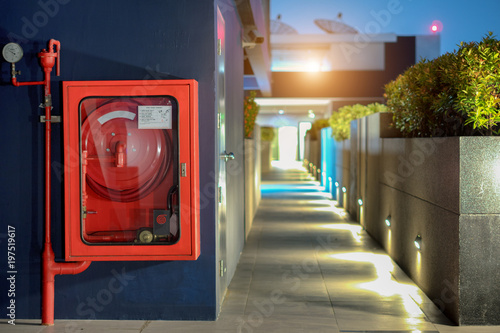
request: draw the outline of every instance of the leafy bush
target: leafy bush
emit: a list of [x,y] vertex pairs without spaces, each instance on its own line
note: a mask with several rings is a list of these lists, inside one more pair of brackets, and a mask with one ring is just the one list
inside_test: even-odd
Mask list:
[[500,61],[499,56],[500,42],[492,37],[491,33],[479,43],[462,44],[458,51],[443,55],[431,61],[423,60],[411,67],[396,79],[385,86],[385,94],[388,108],[394,115],[394,126],[407,136],[446,136],[487,134],[498,133],[500,120],[499,110],[500,84]]
[[339,110],[333,113],[329,120],[329,123],[332,128],[332,135],[336,141],[342,141],[350,138],[350,123],[351,121],[374,113],[387,111],[386,106],[378,103],[374,103],[366,106],[359,104],[351,105],[342,107],[338,109]]
[[478,130],[483,134],[500,134],[500,41],[496,40],[490,32],[480,43],[476,43],[462,44],[459,53],[464,65],[460,72],[460,85],[457,96],[457,109],[461,112],[467,115],[466,125],[472,124],[474,129]]
[[261,141],[269,141],[269,142],[273,141],[275,134],[274,127],[261,127]]

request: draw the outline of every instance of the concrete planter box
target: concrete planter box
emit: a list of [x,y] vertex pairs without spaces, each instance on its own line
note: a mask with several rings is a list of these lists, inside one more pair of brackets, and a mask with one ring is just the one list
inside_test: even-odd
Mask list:
[[[338,187],[336,187],[336,194],[338,205],[342,207],[348,211],[350,211],[348,196],[350,191],[350,180],[351,150],[351,143],[350,139],[341,142],[337,142],[334,146],[335,162],[335,176],[334,183],[338,183]],[[344,193],[343,188],[345,191]]]
[[[387,251],[439,308],[451,319],[461,325],[500,325],[500,215],[500,137],[398,138],[399,133],[389,127],[392,118],[392,114],[380,113],[351,122],[351,142],[339,143],[335,153],[337,159],[336,170],[339,183],[347,188],[347,196],[340,196],[339,201]],[[413,244],[417,234],[422,236],[422,248],[419,252]],[[387,227],[384,220],[390,216],[391,228]],[[362,208],[358,204],[357,199],[363,199]]]
[[271,147],[271,142],[269,141],[263,141],[261,140],[260,144],[261,164],[261,171],[264,173],[269,172],[271,169],[272,152]]
[[[402,136],[399,131],[391,127],[392,119],[392,113],[377,113],[351,122],[350,151],[350,165],[348,165],[349,184],[348,189],[348,203],[350,215],[358,221],[370,232],[374,232],[379,224],[378,217],[379,213],[378,208],[380,188],[378,179],[379,171],[379,159],[382,152],[381,138],[393,138]],[[358,199],[362,199],[363,205],[359,206]]]
[[[365,206],[376,204],[379,209],[377,220],[366,220],[366,230],[383,245],[391,256],[448,317],[461,325],[500,325],[500,222],[500,137],[450,137],[441,138],[379,139],[380,155],[367,163],[367,169],[378,168],[375,178],[379,183],[378,189],[368,187],[366,194],[370,199]],[[417,235],[422,236],[422,250],[418,252],[413,243]],[[391,217],[391,228],[387,228],[384,222],[387,216]],[[372,212],[365,215],[371,216]]]
[[319,140],[312,140],[310,139],[310,135],[306,135],[305,144],[304,155],[304,157],[309,163],[313,163],[314,166],[319,167],[320,167],[321,159],[321,141]]
[[252,227],[254,217],[256,213],[261,197],[260,184],[261,186],[261,163],[260,156],[261,158],[260,149],[256,148],[260,146],[260,136],[256,135],[254,139],[244,139],[245,151],[245,228],[245,238],[247,237]]

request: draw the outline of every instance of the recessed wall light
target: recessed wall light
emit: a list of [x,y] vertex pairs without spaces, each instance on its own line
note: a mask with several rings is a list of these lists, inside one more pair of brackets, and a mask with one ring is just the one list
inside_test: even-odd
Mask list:
[[392,223],[391,225],[391,215],[388,215],[386,219],[385,218],[385,223],[387,227],[391,227]]
[[342,187],[342,192],[345,193],[346,193],[347,190],[346,187]]
[[422,248],[422,239],[421,235],[417,235],[414,241],[414,244],[416,248],[420,251]]
[[363,201],[360,197],[360,199],[358,199],[358,205],[361,206],[363,205]]

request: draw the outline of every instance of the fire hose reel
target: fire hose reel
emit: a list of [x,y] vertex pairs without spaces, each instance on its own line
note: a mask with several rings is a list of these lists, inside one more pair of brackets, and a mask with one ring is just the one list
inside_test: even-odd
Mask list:
[[63,82],[65,127],[66,223],[66,259],[71,260],[177,260],[196,259],[199,254],[198,141],[197,83],[193,80],[167,80],[163,81],[115,81]]

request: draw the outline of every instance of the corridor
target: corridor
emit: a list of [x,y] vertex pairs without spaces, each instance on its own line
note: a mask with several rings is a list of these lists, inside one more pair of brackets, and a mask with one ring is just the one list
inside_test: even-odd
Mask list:
[[39,321],[27,321],[19,320],[16,326],[0,324],[1,332],[139,332],[143,333],[166,332],[264,332],[268,333],[327,332],[500,332],[500,327],[456,327],[443,316],[436,307],[412,282],[406,275],[360,227],[357,223],[350,222],[345,215],[299,165],[292,169],[282,169],[276,164],[271,172],[265,175],[262,184],[262,200],[246,245],[242,254],[234,277],[229,287],[219,319],[215,322],[165,321],[79,321],[57,320],[54,327],[43,327],[38,325]]
[[[299,164],[293,169],[282,169],[276,164],[271,172],[263,176],[262,199],[251,233],[230,286],[218,322],[209,324],[197,324],[196,329],[205,332],[418,332],[500,332],[500,327],[458,327],[453,325],[412,281],[361,228],[359,224],[351,222],[315,181],[310,178]],[[181,324],[185,332],[191,331]]]

